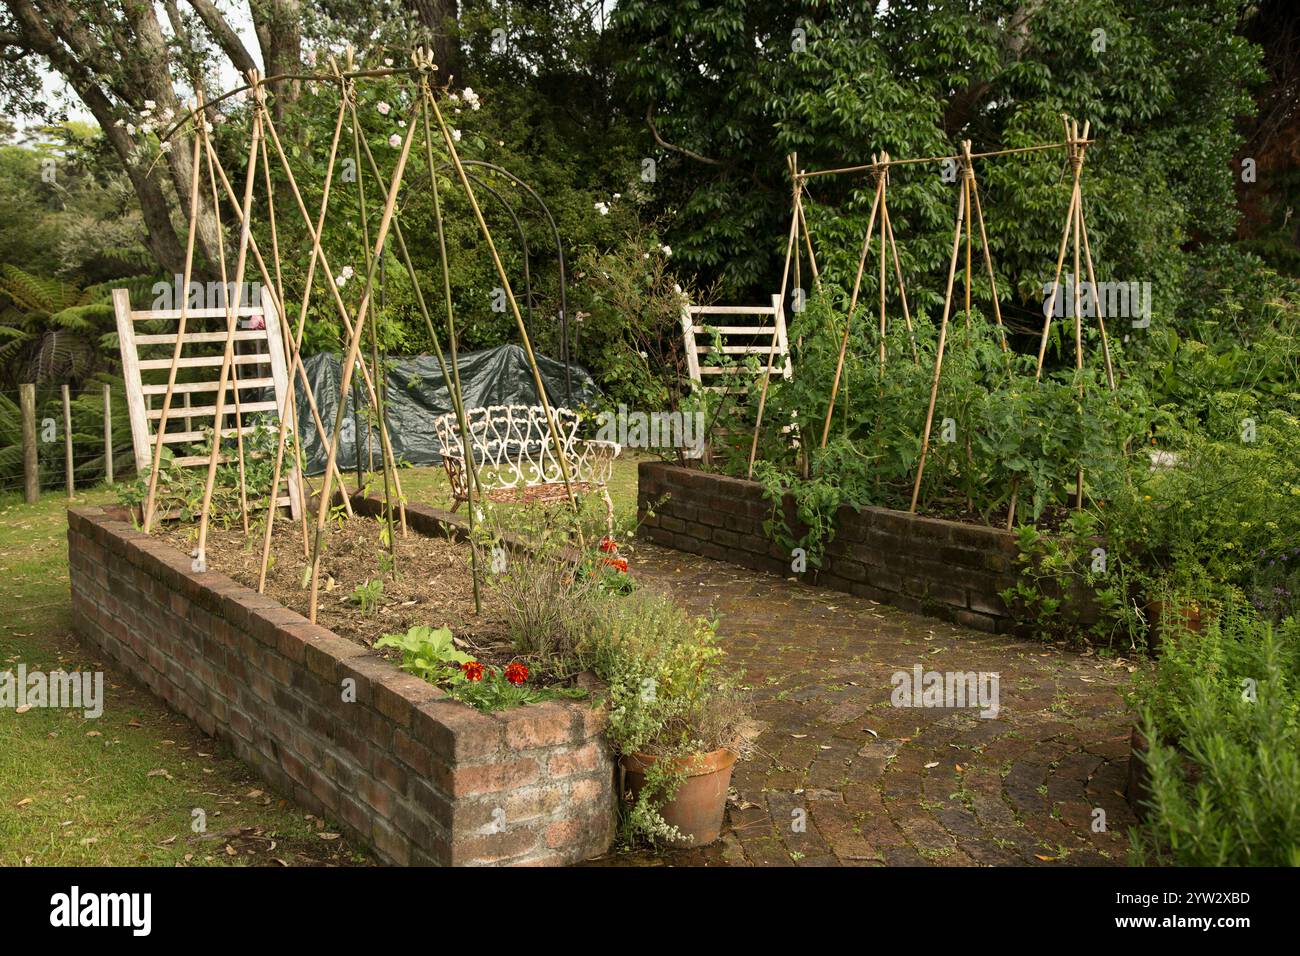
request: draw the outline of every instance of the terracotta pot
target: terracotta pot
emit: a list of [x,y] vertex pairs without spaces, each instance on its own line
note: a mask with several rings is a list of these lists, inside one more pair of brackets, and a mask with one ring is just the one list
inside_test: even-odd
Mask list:
[[[669,845],[698,847],[714,842],[720,835],[733,766],[737,758],[736,752],[727,748],[722,748],[709,753],[693,755],[678,761],[687,773],[673,799],[658,810],[665,821],[679,830],[686,839],[682,841],[669,841]],[[630,754],[622,757],[620,762],[626,773],[626,784],[635,801],[644,783],[646,771],[658,758],[643,754]]]
[[1166,637],[1171,639],[1181,632],[1200,633],[1204,624],[1204,618],[1200,606],[1196,604],[1183,605],[1168,608],[1163,600],[1152,600],[1147,603],[1146,609],[1149,626],[1149,645],[1152,652],[1157,652]]

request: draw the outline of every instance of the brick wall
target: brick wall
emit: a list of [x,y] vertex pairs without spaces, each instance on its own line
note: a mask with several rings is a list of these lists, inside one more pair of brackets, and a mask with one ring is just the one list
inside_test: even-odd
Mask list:
[[[836,515],[836,533],[819,570],[812,569],[802,577],[810,582],[989,632],[1012,631],[1012,621],[999,593],[1015,583],[1016,535],[1003,530],[931,518],[879,508],[844,508]],[[639,464],[639,510],[643,519],[641,534],[658,544],[786,577],[793,575],[791,554],[768,539],[762,526],[772,510],[758,483],[657,462]],[[793,505],[788,498],[784,507],[795,528]]]
[[[614,764],[604,737],[605,714],[581,701],[549,702],[486,714],[448,698],[439,690],[376,655],[216,572],[192,573],[189,557],[94,508],[69,510],[69,553],[74,629],[208,734],[223,739],[277,791],[315,812],[330,816],[389,863],[438,865],[559,864],[590,858],[609,848],[615,824]],[[412,527],[433,527],[438,513],[413,507]],[[355,681],[355,703],[343,701],[346,680]]]

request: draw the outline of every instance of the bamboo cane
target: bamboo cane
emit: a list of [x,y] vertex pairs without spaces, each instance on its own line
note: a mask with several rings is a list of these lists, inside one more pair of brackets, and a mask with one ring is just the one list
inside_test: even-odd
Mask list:
[[[452,391],[453,408],[457,416],[463,460],[466,471],[466,492],[469,532],[473,544],[476,519],[475,493],[481,491],[475,457],[463,401],[463,392],[458,369],[458,349],[449,266],[437,179],[437,170],[432,149],[432,134],[427,100],[422,94],[421,103],[422,122],[425,134],[426,162],[429,172],[441,266],[451,359],[452,377],[448,377],[446,363],[429,313],[420,295],[420,304],[443,371],[444,380]],[[471,547],[472,588],[476,614],[481,613],[480,576],[477,544]],[[399,244],[414,281],[414,269],[406,253],[405,244],[398,231]]]
[[[1070,201],[1062,236],[1052,290],[1046,311],[1037,362],[1035,381],[1041,379],[1051,322],[1059,290],[1060,279],[1069,240],[1075,205],[1079,195],[1079,186],[1082,164],[1073,164],[1073,179]],[[1074,156],[1071,150],[1067,155]]]
[[[278,413],[282,423],[286,410],[290,417],[287,432],[282,428],[277,446],[277,475],[282,464],[284,443],[288,434],[292,435],[299,502],[299,513],[304,558],[309,557],[309,549],[306,500],[307,496],[304,481],[305,464],[302,457],[300,429],[296,401],[296,377],[291,364],[287,382],[285,405]],[[270,225],[272,258],[275,266],[275,286],[272,296],[272,302],[284,300],[281,251],[278,240],[278,221],[274,200],[274,187],[271,175],[270,159],[265,137],[261,141],[261,152],[267,208],[267,217]],[[277,323],[285,355],[293,362],[296,345],[288,317],[277,307]],[[272,486],[273,499],[279,486],[278,477]]]
[[[346,411],[345,404],[340,401],[329,446],[328,459],[317,516],[311,566],[310,593],[311,598],[310,619],[315,622],[319,589],[319,574],[325,528],[331,500],[331,487],[334,465],[337,459],[338,443]],[[341,371],[340,394],[346,394],[357,358],[371,300],[375,261],[371,262],[355,322],[350,332],[348,351]],[[376,239],[376,258],[383,248],[395,210],[398,194],[414,136],[414,116],[412,114],[388,192]],[[313,241],[319,246],[319,235]]]
[[[963,201],[966,209],[965,224],[965,255],[964,286],[967,340],[969,345],[972,326],[972,234],[970,209],[973,181],[973,166],[968,162],[963,162]],[[974,470],[973,454],[970,429],[965,429],[964,440],[968,481]],[[972,494],[968,486],[966,498],[968,513],[974,510]],[[963,141],[962,145],[964,154],[969,154],[969,141]]]
[[[774,331],[769,349],[760,395],[747,469],[747,478],[752,479],[762,421],[777,345],[777,336]],[[788,237],[778,302],[784,307],[791,262],[797,228],[797,201],[800,189],[799,178],[795,176],[793,162],[787,157],[792,176],[791,224]]]
[[872,206],[851,298],[834,377],[821,440],[821,448],[825,447],[827,442],[845,359],[853,315],[857,302],[871,238],[874,232],[877,212],[884,191],[884,180],[882,175],[878,180]]
[[[215,402],[214,432],[201,507],[197,557],[200,566],[205,566],[207,533],[210,517],[210,509],[223,431],[225,394],[234,352],[234,332],[237,324],[236,315],[242,295],[242,286],[251,229],[250,214],[256,174],[258,144],[261,134],[261,123],[255,115],[251,136],[247,177],[243,200],[242,226],[236,263],[234,303],[226,294],[226,339]],[[216,185],[212,157],[214,150],[204,130],[203,134],[204,148],[209,160],[208,165],[219,222],[219,207],[216,203]],[[224,281],[224,252],[221,254]],[[241,496],[241,505],[247,507]]]
[[990,283],[990,289],[995,321],[999,329],[1002,352],[1009,354],[1006,332],[1001,313],[995,275],[979,193],[978,183],[975,177],[972,156],[969,149],[970,141],[963,141],[963,152],[971,170],[971,182],[970,195],[973,202],[972,209],[978,223],[981,240],[982,253]]
[[[334,272],[320,241],[322,227],[314,228],[274,123],[268,113],[266,127],[269,139],[275,148],[309,237],[313,243],[313,259],[317,256],[330,281],[324,283],[330,291],[346,335],[350,338],[352,334],[353,324],[349,311],[341,296],[337,283],[333,281]],[[366,366],[362,362],[361,377],[372,406],[377,406],[378,402],[376,389]],[[395,462],[392,462],[399,503],[399,517],[405,522],[402,486],[396,472]],[[345,492],[343,501],[350,515],[351,511]],[[336,476],[344,488],[341,473]],[[381,422],[380,429],[386,428],[385,424]]]
[[[1074,302],[1074,331],[1076,350],[1076,371],[1081,410],[1084,388],[1082,377],[1083,361],[1082,332],[1082,315],[1081,245],[1079,212],[1081,205],[1081,188],[1076,186],[1080,191],[1074,203],[1073,232]],[[1083,510],[1084,472],[1081,462],[1077,475],[1076,498],[1076,510]],[[1071,129],[1072,137],[1077,143],[1078,135],[1077,123],[1072,121]],[[1076,145],[1075,150],[1075,161],[1082,166],[1082,154]]]
[[1083,208],[1080,203],[1079,214],[1080,230],[1082,235],[1085,259],[1087,265],[1089,282],[1093,291],[1093,296],[1096,303],[1098,323],[1100,332],[1108,384],[1111,391],[1115,390],[1116,386],[1111,356],[1101,300],[1098,294],[1098,286],[1096,280]]
[[[550,435],[555,447],[567,496],[575,515],[580,512],[573,489],[569,466],[559,434],[554,415],[542,381],[525,323],[489,229],[480,208],[455,146],[451,133],[432,93],[426,86],[425,98],[431,107],[450,156],[477,222],[486,242],[516,321],[533,376],[540,403],[546,416]],[[578,530],[580,545],[585,551],[585,541],[580,526]]]
[[[302,482],[302,466],[300,436],[297,419],[294,375],[291,370],[287,378],[284,406],[278,409],[278,439],[266,520],[265,531],[268,536],[275,519],[286,437],[291,433],[294,441],[294,459],[297,466],[299,499],[305,503],[299,510],[304,558],[309,557],[308,546],[305,489]],[[280,249],[278,239],[278,225],[274,203],[274,186],[271,178],[269,155],[264,137],[260,145],[264,188],[266,192],[267,215],[271,236],[271,253],[275,268],[275,287],[272,291],[272,301],[283,300],[283,280]],[[276,308],[278,318],[275,332],[280,335],[285,356],[292,357],[294,345],[287,318]],[[259,571],[259,594],[264,580],[264,571]],[[268,336],[274,333],[266,328]],[[286,415],[291,416],[286,423]]]
[[927,457],[945,346],[949,319],[965,209],[964,205],[965,192],[958,190],[958,206],[940,330],[936,349],[935,364],[927,413],[923,433],[921,453],[909,510],[913,514],[917,509],[924,469]]
[[[299,351],[303,334],[308,301],[312,287],[310,281],[305,289],[297,334],[297,345],[293,352],[293,367],[297,370],[315,427],[323,442],[326,434]],[[278,313],[282,316],[286,314],[283,300],[276,291],[267,266],[261,253],[255,236],[249,234],[249,247],[265,286],[272,289],[272,299]],[[235,203],[235,193],[218,156],[212,156],[214,167],[228,201]],[[352,512],[341,473],[336,469],[336,478],[344,491],[343,502],[346,513],[350,516]],[[328,188],[322,198],[321,219],[323,223]],[[269,124],[270,117],[268,112],[264,118],[264,129],[274,131]],[[313,275],[315,262],[314,257],[309,264],[308,279]],[[292,185],[292,172],[285,164],[285,171]],[[240,209],[234,208],[237,215],[241,213]]]
[[166,431],[186,329],[189,296],[188,292],[191,279],[198,218],[200,156],[201,140],[196,130],[191,160],[191,170],[189,222],[183,279],[183,292],[178,323],[178,330],[160,416],[155,432],[156,438],[147,494],[143,512],[143,530],[146,534],[150,532],[155,509],[164,437]]
[[892,222],[886,206],[882,211],[882,215],[891,250],[898,286],[901,305],[911,344],[915,364],[919,364],[919,354],[905,291],[905,287],[900,259],[892,228]]
[[[369,232],[360,144],[360,126],[353,96],[348,97],[348,106],[352,127],[354,160],[357,172],[356,183],[364,254],[368,272],[371,267],[371,259],[369,251]],[[397,573],[397,549],[394,526],[388,463],[391,456],[391,448],[382,450],[383,472],[384,512],[387,528],[388,548],[392,564],[391,573],[395,577]],[[370,324],[370,338],[372,374],[379,384],[376,396],[375,414],[380,422],[385,422],[384,393],[382,385],[385,373],[379,362],[377,325],[379,316],[377,312],[375,318]],[[385,442],[386,429],[381,428],[381,447]],[[384,253],[382,247],[378,253],[381,268]]]
[[802,195],[800,195],[797,202],[797,209],[801,228],[804,238],[811,269],[813,274],[815,288],[820,290],[821,286],[820,275],[802,201]]
[[[888,169],[882,173],[881,199],[879,277],[879,359],[882,382],[886,364],[886,271],[887,235],[885,223],[885,212],[887,204]],[[882,157],[887,163],[889,154],[882,152]]]

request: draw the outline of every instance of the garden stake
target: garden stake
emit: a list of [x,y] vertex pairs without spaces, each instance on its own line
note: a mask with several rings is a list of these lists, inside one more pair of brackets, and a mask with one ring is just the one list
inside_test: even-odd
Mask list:
[[[331,439],[318,512],[312,554],[310,582],[310,619],[315,622],[318,606],[320,562],[327,518],[330,506],[332,479],[345,412],[344,402],[340,402]],[[367,275],[355,323],[350,331],[349,346],[341,373],[339,393],[346,394],[356,362],[371,300],[375,263],[372,259]],[[414,136],[414,116],[412,114],[388,191],[376,239],[376,257],[382,249],[394,215],[398,193]],[[319,235],[313,238],[315,243],[319,247]],[[337,290],[336,283],[330,284]]]
[[[220,213],[213,162],[213,149],[205,129],[201,126],[218,227],[218,247],[226,304],[226,339],[215,402],[214,430],[200,515],[200,524],[196,558],[200,568],[206,565],[206,542],[211,502],[223,432],[225,395],[234,353],[234,332],[237,326],[236,314],[242,295],[242,286],[251,229],[250,214],[256,175],[258,144],[261,134],[260,118],[255,114],[252,127],[248,166],[242,209],[240,240],[236,263],[234,303],[229,293],[230,286],[226,283],[225,260],[220,234]],[[247,531],[247,516],[242,464],[242,440],[238,444],[240,459],[241,501]],[[233,390],[238,400],[238,383]],[[235,432],[239,435],[238,423]]]
[[[868,228],[865,234],[861,255],[848,310],[845,329],[843,334],[821,439],[821,447],[825,448],[827,442],[845,359],[853,314],[855,310],[860,289],[871,238],[874,232],[877,213],[884,190],[884,176],[879,174],[870,215]],[[873,160],[877,159],[873,153]]]
[[[784,308],[792,256],[798,223],[798,198],[801,187],[800,179],[796,174],[792,155],[786,159],[792,176],[791,224],[788,236],[779,297],[780,308]],[[777,346],[777,337],[774,333],[769,349],[768,357],[762,385],[747,470],[747,478],[752,479],[757,447],[772,369]]]
[[[303,222],[313,243],[313,259],[318,256],[329,281],[325,283],[330,292],[349,340],[354,329],[348,308],[343,301],[337,284],[333,279],[334,274],[320,240],[322,228],[314,228],[274,124],[268,112],[265,118],[267,132],[279,158]],[[362,379],[369,400],[373,406],[378,404],[377,393],[367,367],[362,363],[360,370]],[[405,524],[403,496],[400,479],[397,479],[395,463],[392,463],[399,504],[399,516]],[[339,480],[347,514],[353,514],[340,473],[336,471],[335,477]],[[323,223],[325,206],[323,202],[321,218]],[[386,427],[382,421],[378,424],[381,429]],[[323,427],[320,435],[325,434]],[[304,370],[304,384],[306,379]]]
[[399,230],[398,239],[413,282],[417,287],[417,296],[430,333],[443,374],[451,392],[461,438],[462,455],[467,470],[466,493],[471,559],[472,589],[476,614],[481,613],[480,576],[477,544],[474,537],[476,517],[475,492],[482,493],[463,402],[463,395],[458,366],[458,348],[449,267],[439,193],[436,179],[437,173],[432,148],[432,133],[426,96],[431,95],[426,86],[422,92],[421,105],[422,123],[425,133],[426,162],[429,171],[436,230],[441,265],[451,359],[452,378],[448,377],[447,366],[429,313],[414,278],[415,274]]
[[191,160],[192,165],[190,189],[189,223],[183,280],[184,295],[180,304],[177,339],[175,343],[160,418],[155,431],[156,438],[148,488],[143,511],[143,532],[150,533],[154,513],[164,437],[169,416],[186,327],[189,296],[189,286],[191,279],[198,218],[200,156],[201,138],[195,134]]
[[[351,120],[354,161],[356,169],[356,187],[363,244],[363,253],[368,272],[373,268],[369,248],[369,233],[360,145],[360,131],[354,96],[350,95],[346,97]],[[386,526],[387,545],[392,563],[391,574],[394,579],[397,574],[397,550],[392,508],[390,474],[388,464],[391,454],[391,448],[380,448],[383,467],[384,511]],[[379,362],[377,330],[379,315],[378,310],[369,327],[372,376],[377,381],[375,414],[380,422],[385,422],[383,383],[384,372]],[[377,257],[382,274],[383,251],[381,247]],[[381,428],[381,446],[385,444],[386,428]],[[383,286],[381,277],[381,303],[382,307]],[[366,437],[369,445],[369,428]]]
[[[567,495],[575,517],[580,513],[573,487],[568,464],[564,454],[553,412],[542,381],[529,336],[518,305],[494,242],[462,164],[449,129],[430,90],[425,85],[423,100],[428,102],[437,121],[450,157],[456,169],[467,198],[486,242],[513,313],[530,366],[539,400],[547,419],[548,429],[555,447]],[[581,549],[585,550],[585,540],[580,524],[577,530]]]
[[900,259],[894,237],[891,220],[889,216],[887,206],[882,208],[882,216],[892,254],[898,286],[901,305],[911,344],[915,364],[919,364],[919,353],[905,292],[905,288]]
[[1109,388],[1113,391],[1116,387],[1107,332],[1104,319],[1102,298],[1098,294],[1098,287],[1095,275],[1084,213],[1081,203],[1079,211],[1079,221],[1088,273],[1088,279],[1093,292],[1093,298],[1097,312],[1098,325],[1102,343],[1106,374]]
[[929,444],[940,379],[952,299],[956,268],[959,254],[963,220],[965,213],[965,191],[959,191],[957,212],[944,303],[938,340],[928,409],[923,432],[921,452],[909,512],[916,513]]
[[[305,289],[297,334],[297,343],[291,356],[286,356],[287,360],[291,359],[303,384],[303,392],[308,404],[318,435],[324,436],[326,432],[321,420],[299,351],[305,326],[306,308],[312,289],[310,281]],[[273,303],[280,314],[285,316],[284,299],[279,298],[255,237],[249,233],[249,246],[265,286],[271,290]],[[216,172],[226,196],[233,204],[235,194],[219,158],[214,156],[213,160]],[[343,492],[343,505],[348,516],[353,514],[348,496]],[[291,170],[284,163],[284,170],[292,188],[296,191],[296,184],[293,180]],[[327,176],[325,193],[322,198],[322,222],[329,193]],[[274,130],[270,123],[270,117],[268,112],[264,118],[265,129],[273,134]],[[341,490],[346,488],[341,473],[336,470],[336,478],[339,482]],[[309,264],[308,279],[313,275],[315,261],[314,256]],[[345,316],[346,329],[351,329]]]
[[1051,322],[1059,290],[1060,279],[1070,236],[1075,206],[1080,194],[1079,184],[1082,167],[1081,159],[1077,164],[1073,162],[1074,154],[1069,141],[1067,145],[1067,153],[1071,158],[1073,169],[1073,181],[1071,197],[1061,240],[1052,291],[1045,312],[1045,318],[1038,356],[1035,380],[1041,379]]
[[970,171],[970,197],[973,203],[973,212],[978,222],[981,240],[982,253],[990,283],[991,297],[995,320],[999,330],[1001,349],[1008,357],[1008,367],[1010,371],[1010,359],[1005,326],[1002,319],[994,269],[989,245],[976,176],[970,151],[970,141],[963,141],[963,153]]
[[[887,206],[888,169],[881,173],[880,253],[879,276],[880,309],[879,314],[879,355],[882,389],[886,362],[886,268],[887,234],[885,222],[885,213]],[[889,154],[885,153],[882,157],[887,161]]]
[[[299,454],[300,444],[296,415],[294,376],[292,366],[287,379],[284,405],[277,410],[279,416],[277,444],[263,533],[263,551],[259,568],[258,593],[263,593],[269,562],[269,552],[273,526],[278,508],[279,491],[287,431],[292,430],[297,468],[299,501],[303,503],[299,509],[304,557],[309,557],[306,511],[307,498],[302,482],[303,464]],[[272,256],[276,270],[276,284],[272,294],[272,302],[283,300],[283,281],[268,150],[263,137],[260,147],[267,206],[267,217],[270,225]],[[281,310],[277,308],[279,330],[286,356],[292,356],[294,345],[287,319]]]

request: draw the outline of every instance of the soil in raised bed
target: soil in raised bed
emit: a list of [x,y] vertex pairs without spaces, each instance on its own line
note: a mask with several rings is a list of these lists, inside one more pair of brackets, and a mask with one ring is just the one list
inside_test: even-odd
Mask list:
[[[403,633],[413,626],[449,627],[458,646],[485,663],[503,665],[519,658],[508,639],[502,599],[485,584],[480,587],[482,612],[475,614],[468,544],[412,532],[404,538],[397,532],[397,574],[384,574],[382,562],[387,553],[380,540],[381,525],[376,519],[358,515],[328,529],[327,546],[321,562],[317,623],[344,637],[370,648],[384,634]],[[272,561],[264,593],[307,617],[311,591],[301,586],[309,561],[304,558],[300,526],[278,523],[272,541]],[[256,527],[246,539],[238,522],[226,529],[212,523],[207,537],[208,566],[255,590],[260,567],[262,531]],[[168,525],[161,534],[186,554],[194,548],[197,528],[192,525]],[[383,580],[383,590],[372,608],[363,613],[355,595],[357,587],[374,580]],[[377,652],[394,661],[401,661],[399,652],[386,648]]]

